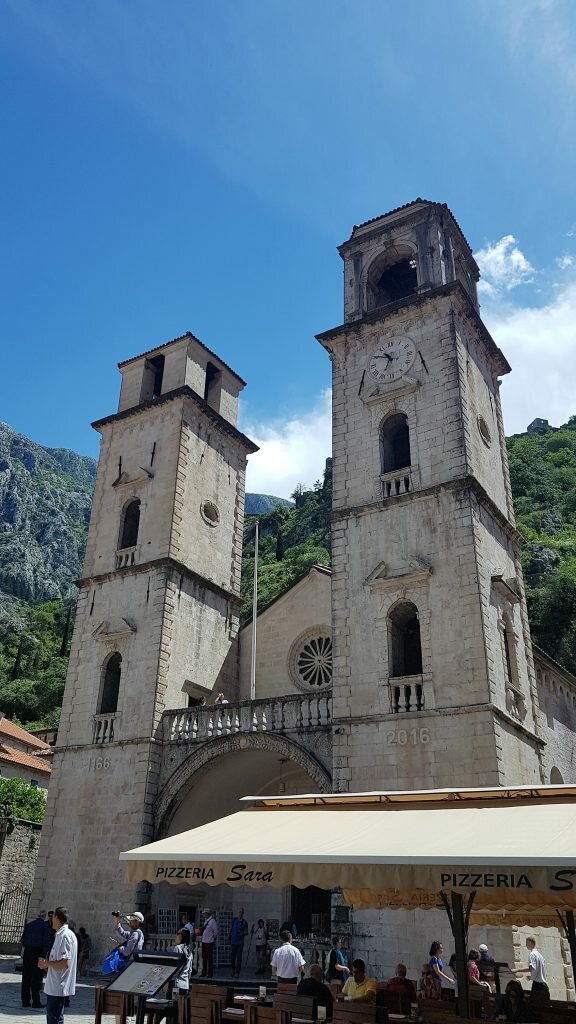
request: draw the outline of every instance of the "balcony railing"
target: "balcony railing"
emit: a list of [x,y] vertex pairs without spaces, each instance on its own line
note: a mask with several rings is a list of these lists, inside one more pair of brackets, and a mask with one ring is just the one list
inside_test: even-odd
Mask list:
[[204,706],[165,712],[163,718],[164,742],[200,742],[238,733],[263,732],[281,733],[293,730],[314,729],[329,726],[331,719],[332,692],[328,690],[311,696],[298,694],[274,698],[241,701],[215,706]]
[[137,547],[131,547],[120,549],[116,551],[116,569],[132,566],[135,564],[136,553]]
[[115,727],[118,723],[120,715],[116,713],[112,714],[94,715],[93,744],[102,744],[112,742],[114,739]]
[[421,675],[415,675],[411,676],[393,677],[389,680],[390,703],[391,713],[400,713],[412,711],[421,711],[424,707],[424,698],[423,681]]
[[382,489],[382,498],[389,498],[408,493],[419,487],[419,475],[417,466],[408,466],[394,471],[381,474],[380,477]]

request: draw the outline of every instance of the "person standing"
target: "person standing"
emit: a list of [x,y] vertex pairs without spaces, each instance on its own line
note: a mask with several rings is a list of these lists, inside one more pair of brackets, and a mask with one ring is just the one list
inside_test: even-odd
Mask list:
[[344,984],[350,975],[350,971],[346,963],[344,955],[341,949],[341,938],[334,936],[332,942],[332,947],[330,951],[326,975],[329,982],[336,981],[340,982]]
[[90,936],[87,932],[85,928],[81,926],[78,933],[79,944],[78,959],[78,974],[84,976],[87,972],[87,967],[89,960],[92,947],[92,941]]
[[429,965],[433,986],[431,993],[433,998],[441,998],[442,980],[454,985],[454,979],[447,975],[444,971],[444,967],[442,959],[443,947],[439,941],[434,941],[431,945],[429,955]]
[[129,928],[125,929],[120,925],[121,915],[113,912],[112,916],[116,924],[116,931],[125,941],[118,947],[118,951],[125,961],[125,965],[134,959],[135,954],[143,949],[144,941],[144,935],[140,927],[144,921],[143,915],[139,912],[135,912],[126,916]]
[[549,998],[549,988],[546,979],[546,966],[544,958],[540,952],[536,949],[536,941],[534,937],[527,937],[525,943],[527,949],[529,954],[528,961],[528,966],[525,968],[517,969],[512,972],[517,975],[521,974],[525,974],[529,975],[532,981],[532,993],[540,993],[540,999],[545,998]]
[[487,982],[493,992],[496,973],[496,966],[495,959],[490,955],[488,947],[485,943],[481,943],[478,948],[480,956],[477,964],[481,979]]
[[263,919],[259,919],[254,934],[257,965],[256,975],[264,975],[266,967],[266,951],[268,939],[268,934],[265,927],[265,923]]
[[180,931],[176,933],[173,951],[174,952],[186,957],[186,962],[172,982],[173,988],[179,995],[188,995],[190,984],[190,978],[192,971],[192,964],[193,950],[189,941],[190,934],[187,928],[183,927]]
[[297,983],[305,965],[305,961],[300,952],[292,943],[292,933],[288,930],[282,930],[280,936],[282,943],[274,952],[271,959],[272,975],[276,977],[278,981],[288,983]]
[[203,911],[203,923],[201,936],[202,952],[202,970],[201,977],[209,978],[213,978],[214,958],[214,946],[218,936],[218,928],[217,923],[212,913],[208,908]]
[[53,924],[56,930],[53,944],[47,959],[41,956],[38,961],[39,969],[48,971],[44,986],[46,998],[46,1016],[47,1024],[64,1024],[64,1009],[66,997],[75,994],[77,959],[77,941],[75,935],[67,926],[68,913],[65,907],[57,907],[53,915]]
[[27,923],[22,934],[21,943],[23,947],[23,962],[21,988],[21,999],[23,1007],[41,1008],[42,1004],[40,1000],[40,995],[42,983],[42,972],[38,965],[39,957],[46,957],[51,941],[51,931],[45,910],[40,910],[35,919]]
[[244,941],[248,931],[248,925],[244,918],[244,910],[240,909],[237,915],[232,922],[229,935],[229,940],[231,947],[231,964],[234,978],[239,978],[242,962],[242,957]]

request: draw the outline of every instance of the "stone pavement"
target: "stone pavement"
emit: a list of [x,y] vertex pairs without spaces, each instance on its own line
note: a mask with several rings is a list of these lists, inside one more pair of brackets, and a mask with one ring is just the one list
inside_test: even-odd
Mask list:
[[[14,971],[15,956],[0,956],[0,1023],[7,1024],[14,1021],[18,1024],[37,1024],[46,1020],[45,1011],[22,1008],[20,991],[21,975]],[[76,995],[71,998],[71,1007],[65,1011],[65,1024],[94,1024],[94,988],[97,978],[88,978],[81,981],[77,988]],[[114,1016],[105,1016],[106,1024],[113,1024]],[[40,998],[45,1002],[44,996]]]

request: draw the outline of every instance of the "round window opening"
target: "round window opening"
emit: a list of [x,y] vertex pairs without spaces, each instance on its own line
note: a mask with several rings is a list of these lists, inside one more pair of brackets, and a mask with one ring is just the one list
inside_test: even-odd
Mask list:
[[207,501],[201,505],[201,514],[205,522],[210,526],[214,527],[218,524],[220,517],[219,511],[216,505],[213,502]]
[[312,630],[297,640],[291,651],[290,666],[292,676],[299,688],[308,691],[312,689],[329,688],[332,683],[332,640],[328,630],[324,633],[319,630]]
[[485,420],[482,416],[478,416],[477,422],[480,435],[482,439],[486,446],[490,446],[492,440],[489,428]]

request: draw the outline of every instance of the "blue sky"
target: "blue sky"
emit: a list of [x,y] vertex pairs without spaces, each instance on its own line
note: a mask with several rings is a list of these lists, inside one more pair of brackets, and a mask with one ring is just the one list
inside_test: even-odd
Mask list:
[[115,409],[119,387],[115,363],[191,329],[248,380],[241,423],[263,446],[251,464],[248,487],[284,494],[319,475],[329,448],[329,363],[313,335],[342,321],[341,264],[335,248],[358,222],[419,196],[448,202],[477,254],[484,272],[483,313],[515,372],[502,388],[507,430],[519,430],[536,414],[558,423],[576,410],[576,123],[576,8],[570,0],[444,0],[439,4],[416,0],[220,0],[210,5],[181,0],[4,0],[0,5],[2,276],[4,296],[0,311],[4,380],[0,418],[40,442],[95,455],[98,441],[88,422]]

